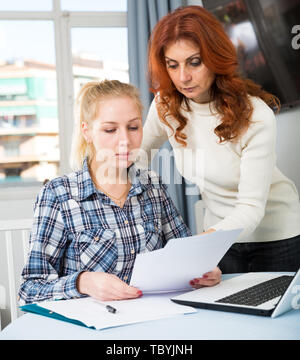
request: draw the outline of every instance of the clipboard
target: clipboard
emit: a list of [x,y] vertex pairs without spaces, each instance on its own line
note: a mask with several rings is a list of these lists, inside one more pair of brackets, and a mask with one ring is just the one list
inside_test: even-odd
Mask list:
[[[25,312],[36,314],[44,316],[58,320],[68,322],[77,325],[87,327],[84,323],[78,320],[69,318],[62,315],[46,308],[44,308],[35,303],[31,304],[29,304],[21,306],[20,307],[21,310]],[[92,325],[90,328],[94,328],[95,329]]]

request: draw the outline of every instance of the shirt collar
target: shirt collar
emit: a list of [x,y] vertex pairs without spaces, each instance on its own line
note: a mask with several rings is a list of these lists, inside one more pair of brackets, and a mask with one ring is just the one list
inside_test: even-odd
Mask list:
[[82,169],[77,173],[78,193],[78,194],[80,200],[84,200],[85,199],[97,191],[94,185],[90,175],[87,157],[84,160]]

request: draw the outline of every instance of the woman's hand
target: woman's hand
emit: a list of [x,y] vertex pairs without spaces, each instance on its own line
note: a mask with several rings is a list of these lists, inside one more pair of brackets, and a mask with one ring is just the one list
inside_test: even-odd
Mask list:
[[200,235],[208,234],[217,231],[215,229],[211,228],[201,233]]
[[77,285],[78,291],[82,294],[88,295],[96,299],[103,301],[108,301],[135,298],[142,296],[142,292],[138,289],[127,284],[115,275],[102,272],[82,272],[78,277],[77,281]]
[[221,274],[222,276],[221,270],[217,267],[212,270],[212,271],[206,273],[201,277],[203,278],[196,278],[190,281],[190,285],[191,285],[196,288],[199,288],[203,286],[213,286],[221,282]]
[[[191,285],[196,288],[199,288],[203,286],[213,286],[219,283],[220,283],[222,274],[220,269],[217,267],[211,271],[207,273],[203,274],[202,278],[196,278],[190,281],[190,285]],[[206,231],[201,233],[200,235],[208,234],[216,231],[215,229],[211,228]]]

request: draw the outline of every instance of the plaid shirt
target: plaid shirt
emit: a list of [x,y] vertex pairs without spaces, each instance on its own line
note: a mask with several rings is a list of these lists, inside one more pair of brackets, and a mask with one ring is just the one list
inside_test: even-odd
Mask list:
[[114,274],[127,283],[130,281],[136,254],[154,250],[163,247],[169,239],[181,237],[191,236],[191,231],[187,228],[169,196],[159,176],[152,172],[138,169],[134,165],[130,168],[129,177],[132,185],[123,208],[116,206],[111,199],[103,193],[96,189],[91,179],[86,159],[82,170],[55,179],[47,183],[42,189],[35,204],[34,220],[30,240],[30,250],[28,260],[22,272],[23,280],[19,292],[21,304],[34,302],[49,299],[66,299],[84,296],[77,291],[76,281],[79,274],[83,271],[100,271]]

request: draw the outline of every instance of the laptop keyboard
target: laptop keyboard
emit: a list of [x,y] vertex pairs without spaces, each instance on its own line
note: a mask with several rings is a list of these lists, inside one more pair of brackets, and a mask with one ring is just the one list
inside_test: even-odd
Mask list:
[[235,304],[240,305],[257,306],[265,302],[275,298],[284,294],[284,293],[293,279],[293,276],[288,276],[284,275],[261,283],[238,292],[226,297],[220,299],[215,302],[222,303]]

